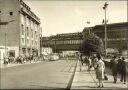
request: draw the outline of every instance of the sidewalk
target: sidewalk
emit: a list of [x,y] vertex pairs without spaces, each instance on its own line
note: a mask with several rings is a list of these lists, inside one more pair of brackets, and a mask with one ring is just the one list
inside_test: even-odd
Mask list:
[[113,82],[113,77],[110,75],[108,75],[108,79],[110,79],[108,81],[104,81],[104,88],[97,88],[98,86],[98,82],[95,75],[95,71],[93,69],[89,72],[88,70],[87,72],[87,66],[83,65],[85,66],[81,66],[81,72],[80,69],[80,64],[78,61],[77,68],[75,74],[74,80],[73,81],[71,89],[77,89],[75,90],[82,89],[107,89],[105,90],[112,89],[120,89],[118,90],[123,89],[127,89],[127,87],[128,89],[127,84],[125,84],[121,83],[119,79],[118,80],[116,84],[114,83]]

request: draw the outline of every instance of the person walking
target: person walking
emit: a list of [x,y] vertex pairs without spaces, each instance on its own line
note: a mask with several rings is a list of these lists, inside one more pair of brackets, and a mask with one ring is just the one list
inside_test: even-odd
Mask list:
[[97,55],[97,61],[98,59],[97,63],[97,67],[95,67],[96,73],[96,78],[98,79],[99,85],[98,87],[104,87],[103,83],[104,75],[105,65],[103,61],[104,60],[102,60],[100,55]]
[[120,75],[120,82],[121,80],[121,68],[122,64],[121,66],[122,61],[120,56],[119,55],[118,59],[117,63],[118,62],[117,66],[118,70],[118,74]]
[[88,71],[90,71],[92,66],[92,61],[90,57],[88,57]]
[[81,53],[79,59],[83,67],[83,57],[82,59],[83,55]]
[[126,66],[127,68],[126,64],[125,59],[126,58],[122,57],[121,62],[121,82],[125,82],[123,83],[126,84],[126,75],[127,73]]
[[112,70],[112,74],[114,79],[114,82],[112,83],[116,83],[117,82],[117,78],[118,68],[118,63],[116,59],[116,56],[114,56],[110,62],[110,69]]
[[4,65],[10,64],[9,63],[8,57],[4,57]]

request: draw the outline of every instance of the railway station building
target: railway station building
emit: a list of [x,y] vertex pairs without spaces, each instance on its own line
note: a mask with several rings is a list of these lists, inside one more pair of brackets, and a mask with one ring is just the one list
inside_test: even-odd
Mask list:
[[[125,55],[123,56],[127,56],[128,54],[128,22],[122,22],[118,23],[115,23],[107,24],[107,49],[114,49],[119,51],[119,53]],[[86,35],[86,33],[92,33],[92,32],[101,38],[102,38],[102,39],[105,43],[105,38],[104,40],[105,35],[104,24],[100,25],[97,25],[93,27],[88,27],[83,30],[83,35]]]

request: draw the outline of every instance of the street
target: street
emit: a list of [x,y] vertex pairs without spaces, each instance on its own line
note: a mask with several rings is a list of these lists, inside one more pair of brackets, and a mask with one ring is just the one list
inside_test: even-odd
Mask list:
[[[1,89],[69,89],[67,90],[72,89],[70,90],[77,89],[92,89],[97,90],[95,89],[100,89],[102,88],[97,88],[98,84],[98,81],[97,81],[94,69],[92,68],[91,72],[87,70],[87,66],[85,65],[82,66],[79,61],[75,60],[58,60],[56,61],[46,61],[35,63],[18,65],[14,66],[6,67],[1,68]],[[124,84],[119,81],[119,79],[118,77],[118,81],[115,85],[113,82],[113,78],[111,74],[110,76],[107,71],[109,80],[104,82],[105,87],[102,89],[107,89],[105,90],[111,89],[111,88],[120,90],[121,89],[127,89],[127,84]]]
[[39,88],[48,89],[65,88],[67,88],[68,84],[73,72],[75,66],[76,60],[72,60],[68,61],[64,60],[57,60],[59,61],[44,62],[33,64],[23,65],[17,66],[6,68],[2,68],[1,71],[1,89],[41,89]]

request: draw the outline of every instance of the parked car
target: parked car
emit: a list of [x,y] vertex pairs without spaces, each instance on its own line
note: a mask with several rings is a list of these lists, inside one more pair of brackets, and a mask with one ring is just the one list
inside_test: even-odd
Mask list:
[[59,55],[54,53],[50,55],[50,60],[52,61],[59,60]]

